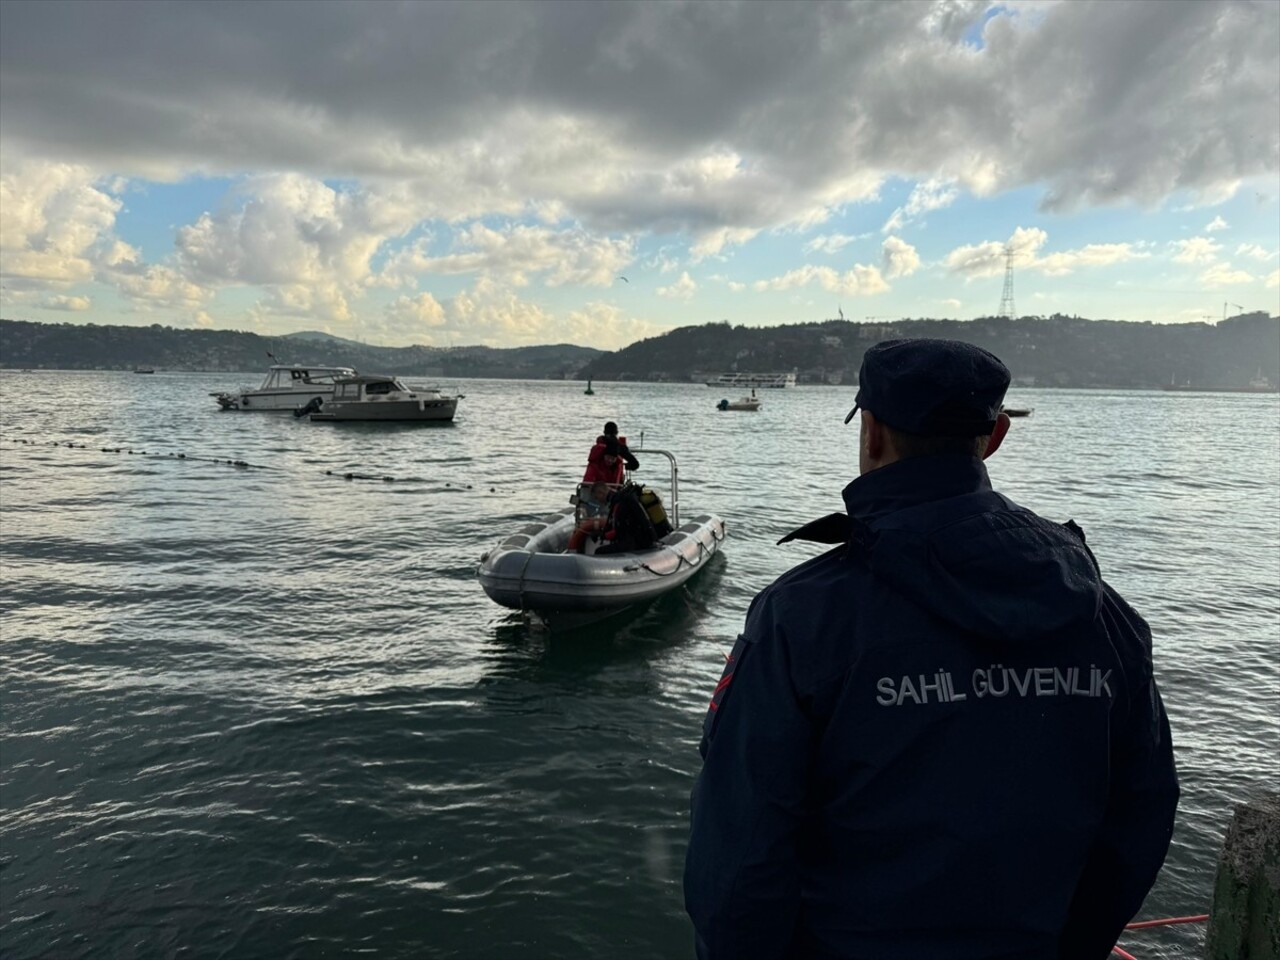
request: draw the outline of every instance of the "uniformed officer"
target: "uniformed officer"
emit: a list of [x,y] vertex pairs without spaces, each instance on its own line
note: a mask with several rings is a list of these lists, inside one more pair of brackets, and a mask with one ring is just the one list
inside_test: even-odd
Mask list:
[[1150,628],[1103,579],[1079,527],[1046,521],[992,490],[983,461],[998,450],[1010,423],[1000,407],[1011,375],[988,351],[957,341],[919,339],[883,342],[866,351],[853,417],[861,408],[859,476],[842,491],[847,511],[818,520],[785,537],[837,544],[833,549],[789,571],[756,597],[709,707],[701,747],[704,764],[694,789],[684,888],[699,957],[911,960],[1105,958],[1153,884],[1168,848],[1178,793],[1167,718],[1152,675]]

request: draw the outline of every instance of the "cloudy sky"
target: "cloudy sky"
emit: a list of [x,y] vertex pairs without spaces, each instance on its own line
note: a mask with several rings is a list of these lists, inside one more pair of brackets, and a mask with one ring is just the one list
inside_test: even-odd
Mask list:
[[521,344],[570,342],[610,349],[683,325],[719,320],[758,326],[820,319],[989,316],[1001,306],[1006,249],[1013,250],[1017,312],[1177,322],[1280,307],[1280,3],[1125,0],[1050,2],[535,2],[70,2],[5,0],[0,8],[0,314],[6,318],[243,329],[272,334],[315,328],[380,344]]

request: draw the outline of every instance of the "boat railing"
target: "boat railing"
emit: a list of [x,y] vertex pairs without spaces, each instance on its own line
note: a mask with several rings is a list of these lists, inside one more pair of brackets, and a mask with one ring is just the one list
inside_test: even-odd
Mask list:
[[672,526],[678,529],[680,525],[679,514],[678,467],[675,456],[668,451],[657,449],[648,449],[641,447],[630,450],[633,454],[659,455],[668,459],[670,466],[670,500],[665,504],[671,519]]

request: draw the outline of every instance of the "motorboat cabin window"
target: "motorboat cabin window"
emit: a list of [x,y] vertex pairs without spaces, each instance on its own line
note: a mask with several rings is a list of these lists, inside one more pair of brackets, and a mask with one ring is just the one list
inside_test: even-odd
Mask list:
[[387,381],[379,381],[366,384],[365,392],[367,396],[384,395],[391,393],[395,387],[394,383]]
[[335,389],[335,398],[346,399],[358,399],[359,395],[359,384],[339,384]]

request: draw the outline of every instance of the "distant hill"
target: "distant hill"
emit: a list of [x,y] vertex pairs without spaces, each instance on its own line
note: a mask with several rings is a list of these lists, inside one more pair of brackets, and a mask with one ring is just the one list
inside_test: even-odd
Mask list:
[[630,380],[697,382],[727,372],[796,372],[799,383],[855,383],[863,352],[876,342],[897,337],[945,337],[965,340],[990,349],[1008,364],[1018,385],[1076,387],[1244,389],[1261,378],[1273,388],[1280,384],[1280,318],[1257,312],[1216,323],[1161,324],[1095,320],[1057,315],[1046,318],[955,320],[906,320],[889,323],[820,322],[766,327],[735,327],[722,323],[683,327],[610,353],[568,344],[499,349],[484,347],[378,347],[313,331],[273,339],[249,332],[79,324],[50,324],[0,319],[0,365],[11,368],[132,369],[140,365],[183,370],[258,371],[270,363],[269,352],[281,362],[352,366],[362,371],[434,377]]
[[290,340],[315,341],[344,346],[364,346],[358,341],[340,337],[320,331],[300,331],[284,335],[278,339]]
[[1280,318],[1254,312],[1217,323],[1162,324],[1095,320],[1059,315],[1043,318],[956,320],[906,320],[888,323],[833,321],[762,328],[715,323],[681,328],[595,358],[580,375],[597,379],[701,381],[729,371],[762,373],[796,371],[799,383],[855,383],[865,349],[882,340],[903,337],[938,337],[964,340],[988,348],[1008,364],[1016,382],[1025,385],[1085,387],[1243,389],[1261,376],[1273,388],[1280,384]]
[[373,346],[317,332],[274,338],[247,332],[173,328],[157,324],[145,327],[87,324],[52,324],[0,319],[0,366],[12,368],[103,369],[131,370],[142,364],[164,370],[255,371],[265,369],[273,354],[278,362],[350,366],[368,372],[437,377],[475,377],[541,379],[574,378],[583,366],[602,352],[597,349],[566,344],[499,349],[480,346],[441,348],[418,346],[399,348]]

